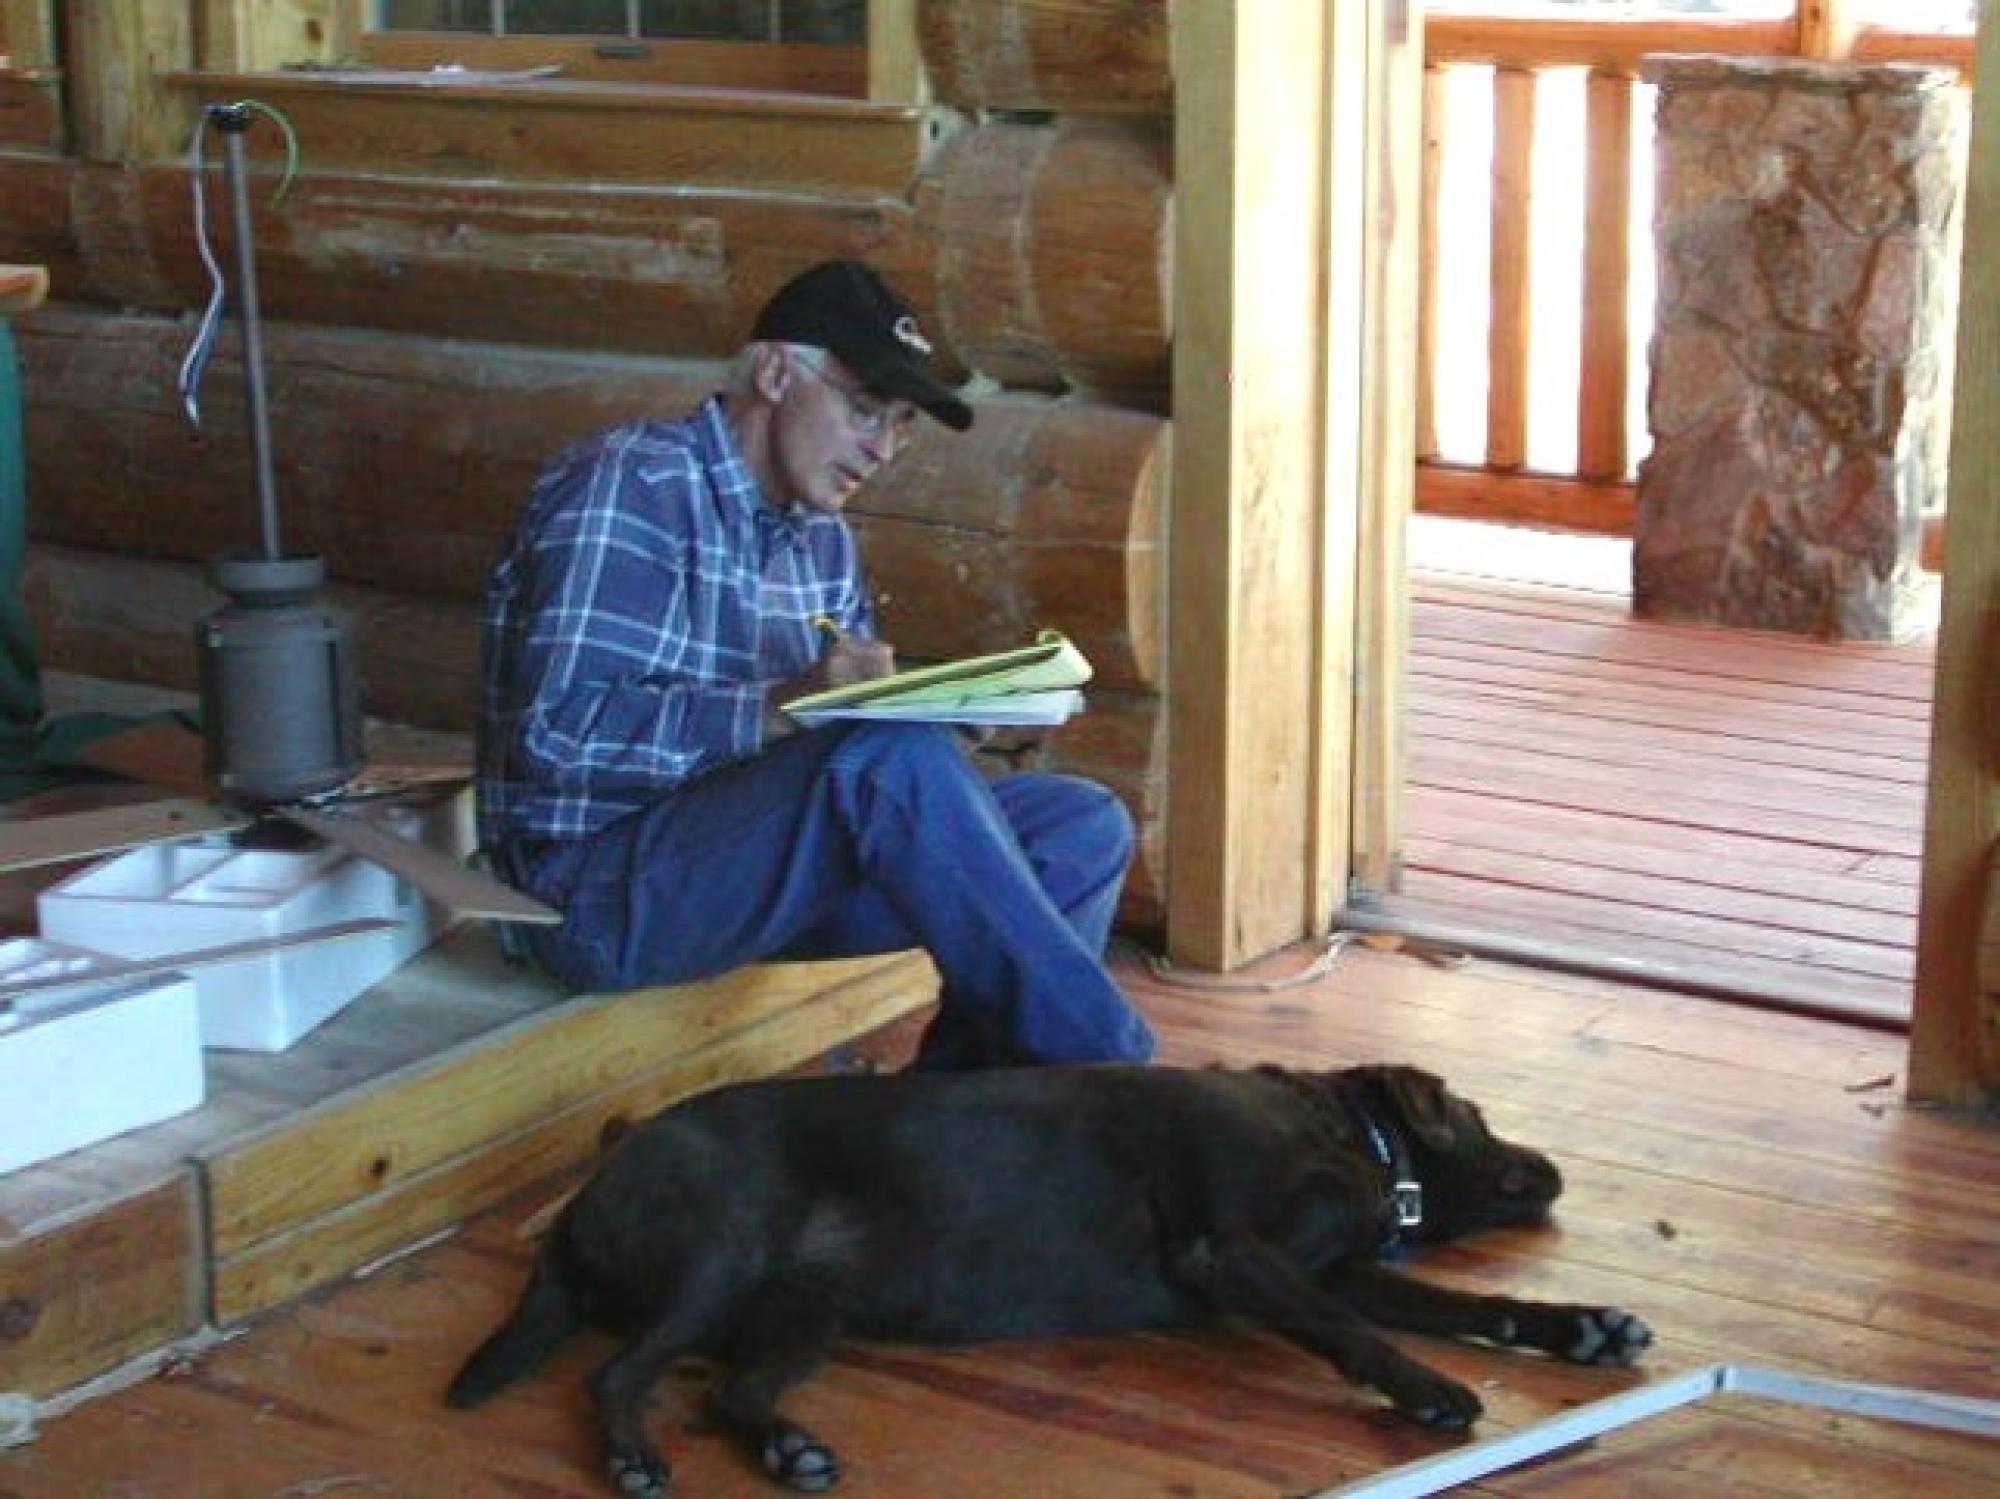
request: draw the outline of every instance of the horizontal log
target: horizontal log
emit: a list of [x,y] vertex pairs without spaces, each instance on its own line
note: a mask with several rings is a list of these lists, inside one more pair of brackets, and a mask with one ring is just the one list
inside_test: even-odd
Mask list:
[[1171,161],[1167,130],[1141,123],[1032,124],[994,121],[958,135],[934,156],[917,189],[918,234],[935,252],[942,331],[968,365],[1006,384],[1043,389],[1075,388],[1163,411],[1170,374],[1171,312]]
[[205,102],[232,102],[248,93],[283,109],[297,133],[305,160],[315,166],[413,175],[529,181],[726,186],[883,197],[901,196],[915,175],[931,129],[921,110],[907,105],[812,97],[552,80],[524,85],[333,73],[178,74],[171,81],[186,94]]
[[[769,295],[805,264],[827,257],[865,257],[910,295],[949,355],[1005,384],[1052,391],[1070,387],[1155,410],[1164,409],[1172,322],[1167,243],[1171,195],[1165,136],[1149,127],[992,125],[967,132],[939,153],[912,205],[900,198],[838,198],[762,191],[635,186],[609,194],[597,185],[462,180],[333,170],[313,157],[280,198],[275,164],[256,166],[251,187],[263,308],[270,318],[457,338],[681,357],[723,358],[741,343]],[[59,296],[157,312],[203,307],[211,288],[190,223],[190,175],[180,165],[132,168],[0,159],[0,192],[13,209],[0,224],[0,257],[51,265]],[[208,199],[211,228],[227,250],[220,183]]]
[[[37,543],[29,547],[23,592],[47,668],[195,691],[193,636],[196,622],[225,602],[208,585],[199,565]],[[324,602],[349,614],[365,710],[373,716],[422,728],[469,732],[475,710],[479,644],[479,605],[472,600],[414,596],[335,582],[322,592]],[[1089,710],[1058,730],[1014,740],[1018,765],[1090,776],[1116,790],[1135,816],[1142,840],[1119,919],[1126,925],[1157,927],[1164,909],[1165,715],[1152,695],[1092,689]]]
[[55,152],[62,150],[64,143],[60,76],[50,73],[10,72],[0,71],[0,149]]
[[[925,309],[936,301],[929,250],[913,233],[911,208],[899,200],[841,200],[761,192],[642,187],[610,194],[589,186],[432,180],[308,169],[278,198],[276,172],[260,168],[253,186],[261,300],[269,318],[450,337],[684,357],[724,357],[741,344],[768,297],[804,266],[830,256],[867,258]],[[191,198],[186,170],[160,166],[132,174],[98,171],[85,178],[88,212],[76,226],[93,296],[123,305],[175,311],[204,305],[210,288],[189,224]],[[220,224],[220,194],[210,195],[211,226]]]
[[[459,345],[268,324],[266,358],[285,547],[322,553],[334,578],[409,593],[475,599],[535,477],[559,449],[619,421],[686,410],[719,384],[719,367]],[[961,436],[924,423],[910,449],[855,501],[886,634],[910,655],[935,658],[1012,645],[1045,624],[1069,631],[1109,685],[1146,686],[1159,681],[1163,587],[1159,569],[1167,426],[1156,417],[1070,401],[982,399],[973,431]],[[232,342],[221,349],[204,387],[202,436],[189,433],[172,392],[187,329],[160,320],[49,308],[18,330],[27,399],[32,534],[45,541],[193,561],[250,544],[255,532],[240,370]]]
[[1173,96],[1169,0],[925,0],[918,8],[920,47],[933,89],[940,101],[967,109],[1171,112]]
[[60,298],[79,296],[84,279],[83,263],[71,221],[72,185],[83,170],[73,161],[62,158],[0,153],[0,234],[0,261],[44,265],[49,269],[52,293]]

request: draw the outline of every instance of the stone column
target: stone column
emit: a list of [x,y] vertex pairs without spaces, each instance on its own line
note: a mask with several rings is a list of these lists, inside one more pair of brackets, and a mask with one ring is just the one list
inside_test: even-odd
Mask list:
[[1660,275],[1648,408],[1654,449],[1639,471],[1633,594],[1637,613],[1841,639],[1891,640],[1915,626],[1923,511],[1943,505],[1964,103],[1945,69],[1709,57],[1651,58],[1645,76],[1659,85],[1655,238]]

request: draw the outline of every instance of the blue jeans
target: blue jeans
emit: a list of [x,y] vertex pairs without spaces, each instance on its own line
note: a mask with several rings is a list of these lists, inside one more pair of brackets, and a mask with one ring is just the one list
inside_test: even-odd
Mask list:
[[928,950],[942,977],[942,1009],[921,1042],[918,1065],[939,1068],[1068,1061],[1142,1061],[1154,1051],[1152,1032],[1103,966],[1102,955],[1135,840],[1130,816],[1110,792],[1086,780],[1023,774],[990,784],[970,764],[953,731],[917,724],[854,724],[792,736],[754,758],[698,778],[581,840],[551,844],[517,863],[529,889],[566,913],[561,927],[530,929],[537,956],[557,976],[583,990],[612,990],[701,979],[759,959],[857,956],[917,946]]

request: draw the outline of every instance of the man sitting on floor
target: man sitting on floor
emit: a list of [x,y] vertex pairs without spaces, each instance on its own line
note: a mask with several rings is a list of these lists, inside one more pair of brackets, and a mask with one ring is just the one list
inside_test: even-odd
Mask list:
[[682,419],[622,425],[562,454],[542,478],[489,584],[479,758],[481,840],[518,884],[564,912],[564,924],[529,935],[541,963],[574,987],[597,991],[696,980],[760,959],[850,956],[923,946],[942,973],[942,1007],[921,1041],[918,1065],[939,1068],[1149,1058],[1153,1036],[1101,959],[1134,844],[1131,817],[1107,789],[1076,778],[1021,774],[990,784],[970,763],[955,731],[921,723],[860,723],[803,731],[780,706],[804,693],[890,673],[894,654],[879,640],[845,506],[856,489],[905,445],[919,410],[960,431],[973,414],[941,377],[911,306],[864,264],[837,260],[799,274],[766,305],[724,391]]

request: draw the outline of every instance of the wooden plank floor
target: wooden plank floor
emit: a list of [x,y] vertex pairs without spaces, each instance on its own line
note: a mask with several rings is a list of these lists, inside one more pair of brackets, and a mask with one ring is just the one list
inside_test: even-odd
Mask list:
[[[1414,1337],[1406,1344],[1474,1385],[1488,1406],[1487,1433],[1531,1423],[1587,1399],[1723,1360],[1996,1399],[2000,1385],[2000,1132],[1972,1120],[1901,1105],[1902,1042],[1883,1032],[1478,961],[1446,971],[1399,952],[1354,949],[1314,985],[1258,994],[1174,988],[1129,962],[1122,971],[1162,1031],[1168,1060],[1327,1067],[1380,1059],[1423,1061],[1483,1103],[1496,1127],[1554,1153],[1570,1183],[1553,1227],[1502,1234],[1426,1257],[1423,1272],[1467,1286],[1620,1303],[1649,1318],[1660,1342],[1642,1371],[1610,1373]],[[603,1493],[579,1379],[607,1344],[581,1339],[541,1376],[472,1414],[445,1411],[438,1396],[452,1369],[515,1295],[531,1252],[518,1227],[539,1193],[442,1244],[260,1321],[241,1339],[48,1423],[35,1444],[0,1454],[0,1494],[12,1499],[121,1495],[161,1499],[297,1499],[307,1495],[550,1498]],[[1312,1493],[1443,1447],[1273,1339],[1224,1330],[1181,1337],[1067,1341],[952,1351],[849,1345],[792,1405],[838,1445],[849,1468],[843,1492],[872,1499],[990,1499],[997,1495],[1180,1499]],[[1842,1499],[1897,1495],[2000,1499],[2000,1445],[1733,1398],[1662,1419],[1467,1492],[1521,1496]],[[669,1381],[654,1416],[690,1499],[777,1493],[723,1440],[692,1425],[693,1372]],[[872,1048],[892,1064],[908,1052],[907,1024]],[[1274,976],[1303,962],[1291,953],[1264,966]]]
[[1414,581],[1405,887],[1385,905],[1399,915],[1525,935],[1757,986],[1786,986],[1895,1021],[1909,1015],[1932,668],[1931,644],[1835,645],[1748,632],[1635,621],[1624,596],[1582,588],[1532,587],[1432,572]]

